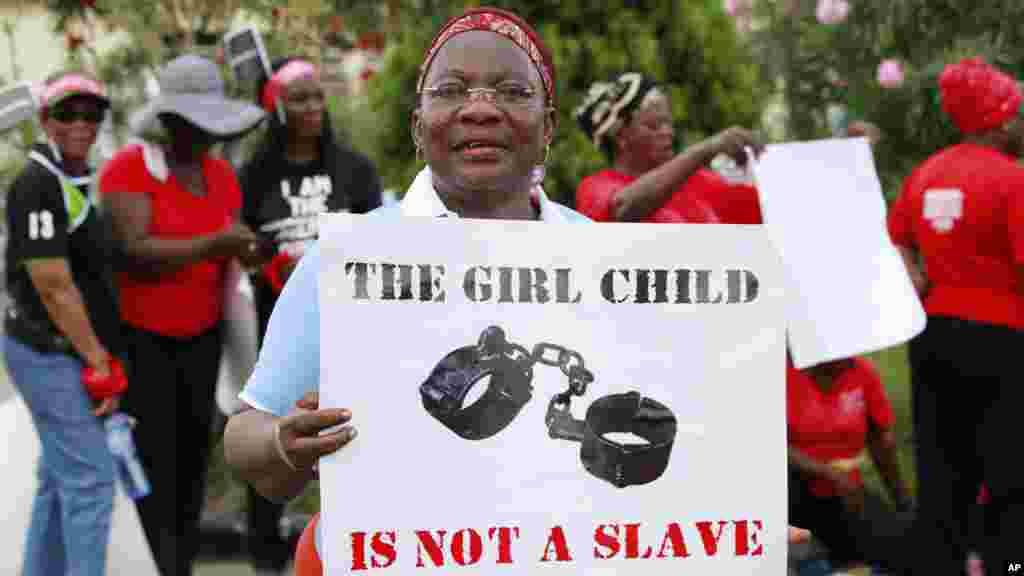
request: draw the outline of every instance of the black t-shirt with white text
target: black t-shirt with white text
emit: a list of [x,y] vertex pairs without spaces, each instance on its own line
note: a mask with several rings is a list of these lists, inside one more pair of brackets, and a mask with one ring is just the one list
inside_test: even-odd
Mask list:
[[102,344],[114,355],[121,351],[119,310],[113,278],[113,269],[116,252],[109,228],[90,197],[88,185],[69,178],[62,182],[53,171],[63,172],[60,163],[45,145],[36,145],[26,166],[13,183],[8,194],[6,215],[9,238],[6,251],[7,288],[14,314],[35,327],[56,334],[60,334],[25,268],[28,261],[38,259],[67,259],[73,282],[81,294],[94,331]]
[[[381,184],[375,168],[368,158],[347,149],[335,148],[326,159],[322,157],[310,162],[299,164],[280,159],[270,163],[256,159],[243,168],[240,180],[243,196],[243,222],[272,245],[274,254],[285,252],[298,260],[319,236],[319,216],[325,212],[335,213],[344,212],[365,213],[380,206],[382,201]],[[264,279],[255,278],[253,282],[257,301],[262,335],[277,296]]]

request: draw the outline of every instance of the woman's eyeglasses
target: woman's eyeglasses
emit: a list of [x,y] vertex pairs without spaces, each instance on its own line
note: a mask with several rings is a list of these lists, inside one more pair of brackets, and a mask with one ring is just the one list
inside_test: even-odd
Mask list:
[[67,124],[80,120],[90,123],[98,123],[102,121],[104,116],[104,110],[97,108],[76,108],[57,106],[49,111],[49,116],[59,122]]
[[533,97],[538,93],[534,89],[524,86],[512,84],[499,86],[495,88],[470,88],[464,85],[455,83],[450,83],[432,88],[425,89],[420,93],[426,95],[433,101],[446,107],[459,108],[470,102],[476,95],[485,96],[491,103],[503,108],[531,108],[540,103]]

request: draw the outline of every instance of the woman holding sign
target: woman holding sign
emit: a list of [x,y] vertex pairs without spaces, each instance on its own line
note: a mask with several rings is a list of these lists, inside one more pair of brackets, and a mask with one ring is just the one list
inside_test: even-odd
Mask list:
[[983,481],[992,499],[987,513],[995,516],[992,535],[981,550],[985,564],[1004,574],[1010,562],[1021,562],[1021,527],[1024,523],[1024,468],[1019,464],[1020,414],[1024,401],[1019,357],[1024,345],[1024,169],[1016,162],[1024,149],[1024,123],[1019,115],[1024,96],[1017,80],[976,58],[948,66],[938,78],[943,108],[963,135],[963,142],[938,152],[911,172],[888,218],[892,240],[899,248],[928,315],[927,328],[911,345],[914,428],[919,485],[920,574],[955,574],[964,566],[968,511]]
[[122,352],[116,295],[112,287],[113,246],[90,195],[92,178],[88,157],[110,103],[103,87],[93,78],[77,73],[61,73],[49,79],[43,88],[40,119],[46,135],[46,143],[33,146],[27,164],[8,192],[6,216],[10,239],[7,248],[7,287],[11,300],[5,314],[4,359],[12,382],[29,408],[41,445],[38,481],[23,562],[23,573],[27,576],[71,573],[92,576],[104,576],[115,490],[115,461],[108,448],[103,422],[98,418],[115,412],[127,381],[116,355]]
[[577,189],[576,205],[581,212],[596,221],[761,224],[760,208],[756,189],[746,184],[732,184],[705,167],[718,155],[729,155],[740,165],[745,164],[747,146],[759,153],[761,146],[752,132],[735,126],[676,154],[674,150],[674,130],[670,102],[665,91],[650,78],[638,72],[627,72],[610,81],[592,84],[585,100],[575,111],[576,122],[590,140],[605,154],[613,166],[582,179]]
[[[244,223],[265,238],[274,255],[253,277],[259,326],[258,338],[261,343],[278,296],[297,262],[318,236],[319,215],[327,211],[364,213],[381,206],[381,185],[375,168],[368,158],[340,145],[335,139],[318,70],[311,62],[298,58],[285,58],[273,64],[273,76],[258,87],[261,105],[269,116],[269,126],[262,144],[253,158],[242,168],[240,180],[243,197],[242,218]],[[283,506],[268,501],[250,487],[248,501],[249,551],[255,570],[278,574],[284,567],[290,554],[278,531]]]
[[[452,19],[440,29],[425,56],[417,83],[418,101],[411,120],[413,142],[428,166],[419,174],[399,204],[374,211],[380,218],[425,217],[457,217],[506,220],[535,220],[558,224],[588,222],[585,217],[548,199],[536,175],[546,156],[556,125],[555,71],[552,56],[534,29],[517,16],[499,9],[479,8]],[[348,409],[318,409],[317,399],[321,352],[318,283],[320,248],[314,245],[302,258],[282,291],[269,323],[259,361],[241,396],[251,408],[231,417],[225,431],[226,460],[261,493],[277,502],[295,497],[316,475],[316,462],[322,457],[336,452],[356,438],[356,429],[349,424],[354,416]],[[319,573],[315,521],[303,536],[296,559],[296,574]]]

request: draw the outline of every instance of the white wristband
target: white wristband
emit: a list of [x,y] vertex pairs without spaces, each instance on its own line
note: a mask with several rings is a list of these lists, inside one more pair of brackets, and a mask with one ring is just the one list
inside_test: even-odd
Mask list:
[[287,466],[294,471],[299,471],[299,470],[287,454],[283,446],[280,435],[280,420],[275,420],[272,431],[274,444],[278,455]]

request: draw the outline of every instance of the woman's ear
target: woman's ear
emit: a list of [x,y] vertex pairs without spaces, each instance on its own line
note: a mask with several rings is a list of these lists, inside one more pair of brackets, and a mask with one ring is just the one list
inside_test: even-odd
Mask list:
[[412,111],[411,116],[410,129],[414,147],[418,150],[422,149],[421,131],[422,127],[422,122],[419,109],[417,108]]
[[552,142],[558,125],[559,119],[558,112],[554,109],[549,109],[545,116],[545,124],[544,137],[546,146],[550,146]]

